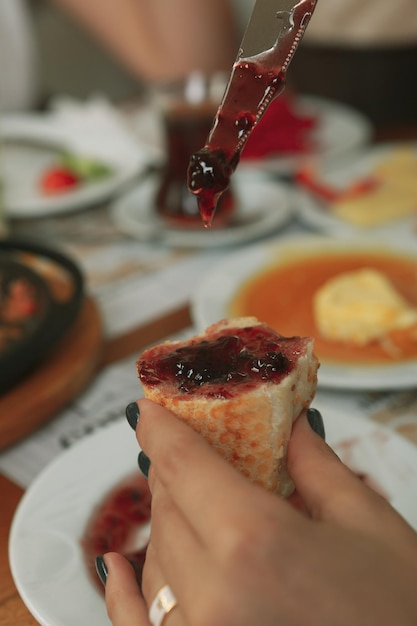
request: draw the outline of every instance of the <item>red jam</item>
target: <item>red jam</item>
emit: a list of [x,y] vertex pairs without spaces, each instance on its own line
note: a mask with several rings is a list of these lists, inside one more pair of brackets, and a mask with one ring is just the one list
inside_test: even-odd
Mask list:
[[208,397],[229,398],[236,393],[236,385],[240,390],[242,385],[251,386],[260,381],[279,383],[293,368],[307,340],[298,337],[286,338],[263,326],[253,326],[245,328],[237,328],[217,334],[210,340],[205,341],[194,340],[173,350],[171,346],[163,344],[147,351],[138,362],[138,373],[141,381],[148,386],[155,386],[165,383],[174,384],[180,393],[199,393]]
[[81,541],[84,552],[85,562],[89,573],[94,583],[98,583],[98,588],[102,591],[102,586],[97,577],[94,565],[96,557],[110,551],[122,553],[127,557],[134,568],[139,585],[141,584],[142,572],[146,554],[147,540],[142,540],[142,546],[135,546],[135,538],[144,528],[150,520],[151,504],[151,496],[147,481],[138,472],[125,479],[111,491],[95,509],[85,531]]
[[281,93],[285,85],[285,74],[280,70],[264,70],[255,62],[240,61],[235,63],[225,97],[217,113],[211,132],[203,149],[195,153],[191,158],[188,173],[188,182],[189,190],[198,197],[199,209],[205,225],[210,226],[220,196],[229,186],[231,177],[239,162],[241,152],[253,128],[272,100]]
[[240,155],[252,131],[271,103],[284,89],[287,69],[309,22],[316,4],[316,0],[299,0],[291,10],[282,9],[276,12],[274,18],[282,20],[280,32],[275,44],[261,52],[248,53],[254,55],[243,58],[244,50],[240,51],[238,59],[234,65],[229,83],[204,149],[193,156],[190,162],[188,177],[189,190],[197,196],[201,215],[205,226],[210,226],[219,198],[229,184],[231,175],[239,162]]
[[[187,187],[187,171],[190,155],[205,142],[210,130],[215,112],[211,103],[197,105],[178,105],[167,112],[164,119],[167,142],[167,158],[156,196],[156,205],[158,213],[161,217],[172,225],[182,228],[201,228],[201,218],[196,197],[189,193]],[[213,226],[223,226],[229,223],[235,208],[234,200],[232,192],[229,188],[220,200]]]

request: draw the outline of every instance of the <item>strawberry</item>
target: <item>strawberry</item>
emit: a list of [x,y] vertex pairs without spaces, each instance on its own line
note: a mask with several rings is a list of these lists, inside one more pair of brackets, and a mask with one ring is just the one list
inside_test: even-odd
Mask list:
[[43,193],[48,194],[57,194],[68,191],[79,185],[81,181],[80,177],[75,174],[70,170],[64,167],[54,166],[45,171],[40,180],[40,187]]

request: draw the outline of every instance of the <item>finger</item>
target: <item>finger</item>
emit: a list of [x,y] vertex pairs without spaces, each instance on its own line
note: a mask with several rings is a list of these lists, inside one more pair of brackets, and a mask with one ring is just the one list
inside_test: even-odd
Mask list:
[[287,465],[289,473],[296,487],[297,495],[302,501],[310,516],[319,520],[336,522],[346,527],[359,529],[372,528],[375,533],[379,527],[383,531],[385,525],[391,522],[396,515],[387,502],[367,486],[345,466],[327,444],[314,433],[303,413],[295,423],[288,449]]
[[189,522],[178,508],[164,486],[159,480],[155,478],[152,497],[151,544],[158,556],[158,562],[166,580],[172,581],[174,592],[182,606],[188,606],[195,601],[196,593],[196,583],[207,577],[210,568],[209,564],[216,555],[216,540],[212,533],[212,542],[210,546],[205,546],[194,532],[192,523]]
[[[145,600],[149,610],[158,593],[165,585],[169,586],[178,602],[178,596],[175,590],[176,585],[170,584],[171,578],[167,577],[160,566],[152,541],[151,541],[148,547],[145,564],[143,572],[143,583],[142,587]],[[164,626],[182,626],[184,623],[181,613],[181,603],[180,602],[164,617],[163,622]],[[175,582],[179,577],[178,573],[172,580]],[[158,555],[161,549],[158,547]]]
[[[192,522],[194,531],[204,544],[212,544],[213,528],[219,528],[219,515],[221,515],[221,528],[238,527],[245,523],[250,527],[265,499],[273,496],[254,486],[221,457],[204,439],[166,409],[148,400],[141,399],[139,403],[141,415],[137,432],[140,444],[151,460],[151,488],[152,486],[152,472],[162,482],[184,516]],[[257,507],[247,505],[251,502],[256,491]],[[288,507],[283,507],[283,515],[287,514]]]
[[147,608],[137,583],[135,573],[133,568],[126,558],[119,554],[115,553],[107,553],[104,558],[108,573],[105,589],[106,606],[108,614],[113,626],[144,626],[150,626]]

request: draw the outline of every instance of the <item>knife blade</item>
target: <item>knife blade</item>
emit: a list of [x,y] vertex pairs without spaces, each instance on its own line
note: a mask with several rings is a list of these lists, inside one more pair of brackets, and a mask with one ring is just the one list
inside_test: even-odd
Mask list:
[[314,10],[317,0],[256,0],[253,10],[242,40],[238,55],[238,60],[262,57],[263,66],[270,59],[268,65],[276,66],[280,64],[286,68],[303,36]]
[[317,0],[257,0],[254,7],[224,94],[205,145],[201,150],[192,155],[188,171],[188,184],[190,191],[198,197],[199,209],[206,227],[210,226],[219,199],[230,184],[231,177],[239,162],[240,156],[247,140],[274,98],[278,97],[285,87],[287,68],[302,38],[313,13]]

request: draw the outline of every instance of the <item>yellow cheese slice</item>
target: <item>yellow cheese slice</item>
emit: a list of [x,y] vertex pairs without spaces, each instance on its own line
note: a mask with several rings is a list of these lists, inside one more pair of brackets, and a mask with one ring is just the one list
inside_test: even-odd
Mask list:
[[382,224],[417,213],[417,160],[415,152],[409,148],[403,148],[394,151],[377,165],[371,173],[379,182],[375,188],[356,196],[341,198],[333,202],[330,210],[339,218],[360,227],[368,227]]

